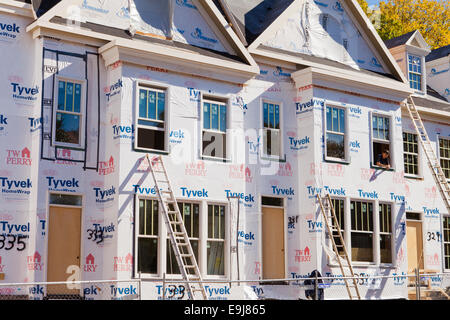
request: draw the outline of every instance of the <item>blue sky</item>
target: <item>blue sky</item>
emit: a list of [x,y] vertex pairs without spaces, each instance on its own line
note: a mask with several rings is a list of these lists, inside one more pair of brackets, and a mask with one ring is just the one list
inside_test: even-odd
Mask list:
[[367,2],[369,5],[378,4],[379,0],[367,0]]

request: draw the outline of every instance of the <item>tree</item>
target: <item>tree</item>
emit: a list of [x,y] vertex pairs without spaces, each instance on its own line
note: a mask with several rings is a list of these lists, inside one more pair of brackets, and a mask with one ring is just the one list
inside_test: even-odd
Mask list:
[[[379,7],[381,15],[379,23],[376,27],[380,37],[384,40],[390,39],[418,29],[432,50],[450,44],[450,2],[446,0],[441,1],[437,0],[388,0],[379,2]],[[369,16],[371,12],[365,0],[357,0],[364,12]]]

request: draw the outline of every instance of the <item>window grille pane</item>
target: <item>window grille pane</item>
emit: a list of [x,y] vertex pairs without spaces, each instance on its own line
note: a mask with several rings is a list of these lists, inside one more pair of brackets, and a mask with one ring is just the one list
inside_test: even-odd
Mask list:
[[157,105],[158,109],[158,115],[157,119],[160,120],[164,121],[165,119],[165,93],[158,92],[158,101]]
[[268,103],[263,103],[263,126],[264,128],[268,128],[269,126],[269,120],[268,107]]
[[279,129],[280,127],[280,110],[279,105],[275,105],[275,123],[274,128]]
[[220,105],[220,126],[219,130],[223,132],[226,132],[226,106],[224,105]]
[[139,99],[139,117],[143,118],[147,118],[147,90],[141,89],[140,88]]
[[65,110],[65,106],[66,88],[66,82],[62,81],[59,81],[58,88],[58,110]]
[[156,113],[156,92],[152,91],[148,91],[148,113],[146,118],[153,119],[157,120]]
[[67,82],[66,89],[66,97],[65,106],[65,110],[71,112],[73,111],[74,90],[74,84],[70,82]]
[[206,129],[210,129],[210,120],[211,122],[210,115],[210,104],[208,103],[204,103],[203,110],[203,128]]
[[211,129],[218,130],[219,128],[219,114],[218,105],[216,104],[212,104],[211,107]]

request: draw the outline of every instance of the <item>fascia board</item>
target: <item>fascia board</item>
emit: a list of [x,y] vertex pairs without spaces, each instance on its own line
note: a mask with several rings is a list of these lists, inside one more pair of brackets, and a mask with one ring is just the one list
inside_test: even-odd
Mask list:
[[8,0],[1,0],[0,3],[0,12],[1,12],[9,14],[22,16],[32,18],[34,18],[33,11],[31,5],[26,3],[16,1]]
[[[450,112],[442,110],[437,110],[435,109],[418,106],[416,104],[416,108],[419,113],[420,114],[423,121],[428,121],[426,120],[434,121],[432,120],[437,121],[441,120],[450,119]],[[408,117],[409,119],[409,114],[406,105],[402,104],[402,112],[404,112]],[[422,115],[427,115],[433,117],[435,118],[427,118]]]
[[[219,26],[220,30],[222,30],[224,35],[226,39],[231,45],[237,54],[246,61],[249,65],[254,66],[258,66],[253,58],[249,53],[241,41],[238,36],[230,25],[225,19],[220,12],[216,7],[212,0],[203,0],[204,6],[207,12],[211,12],[210,16]],[[199,1],[201,0],[194,0]]]
[[381,79],[377,77],[346,70],[336,70],[336,68],[327,68],[309,67],[292,73],[292,77],[296,83],[300,76],[301,77],[308,73],[312,73],[312,81],[317,80],[322,80],[334,82],[337,82],[341,85],[348,85],[348,86],[361,88],[366,90],[379,92],[384,94],[388,93],[400,97],[405,98],[412,93],[412,90],[406,85],[398,81],[389,79]]
[[263,42],[277,31],[277,28],[281,27],[285,21],[289,18],[291,14],[295,13],[295,9],[296,10],[300,8],[300,2],[301,1],[297,0],[290,4],[266,29],[247,47],[250,52],[255,49]]
[[422,56],[425,56],[431,52],[429,49],[420,48],[416,46],[408,44],[406,44],[405,47],[406,47],[406,51],[409,53]]
[[380,52],[384,54],[385,60],[382,55],[381,63],[385,63],[390,71],[404,83],[408,83],[408,81],[393,57],[372,24],[367,17],[355,0],[351,0],[347,1],[342,1],[341,4],[345,7],[349,9],[348,11],[352,13],[354,19],[365,32],[364,32],[368,38],[369,45],[374,47],[376,53]]
[[112,61],[118,57],[108,59],[108,55],[103,54],[109,50],[112,50],[118,54],[123,54],[128,57],[130,62],[143,65],[148,63],[150,53],[152,59],[156,59],[165,62],[169,61],[172,63],[192,68],[198,68],[209,71],[214,70],[214,73],[220,73],[232,75],[236,77],[249,79],[259,73],[259,68],[254,66],[249,66],[241,63],[237,63],[216,58],[188,52],[182,52],[181,50],[148,43],[139,43],[139,49],[136,48],[136,42],[131,40],[123,39],[116,39],[99,48],[98,52],[106,57],[106,66],[117,61]]

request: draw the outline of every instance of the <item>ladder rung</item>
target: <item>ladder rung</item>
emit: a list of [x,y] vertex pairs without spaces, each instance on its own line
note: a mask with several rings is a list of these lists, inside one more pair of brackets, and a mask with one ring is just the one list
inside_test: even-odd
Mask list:
[[196,268],[196,265],[185,265],[184,268],[187,269],[191,269]]

